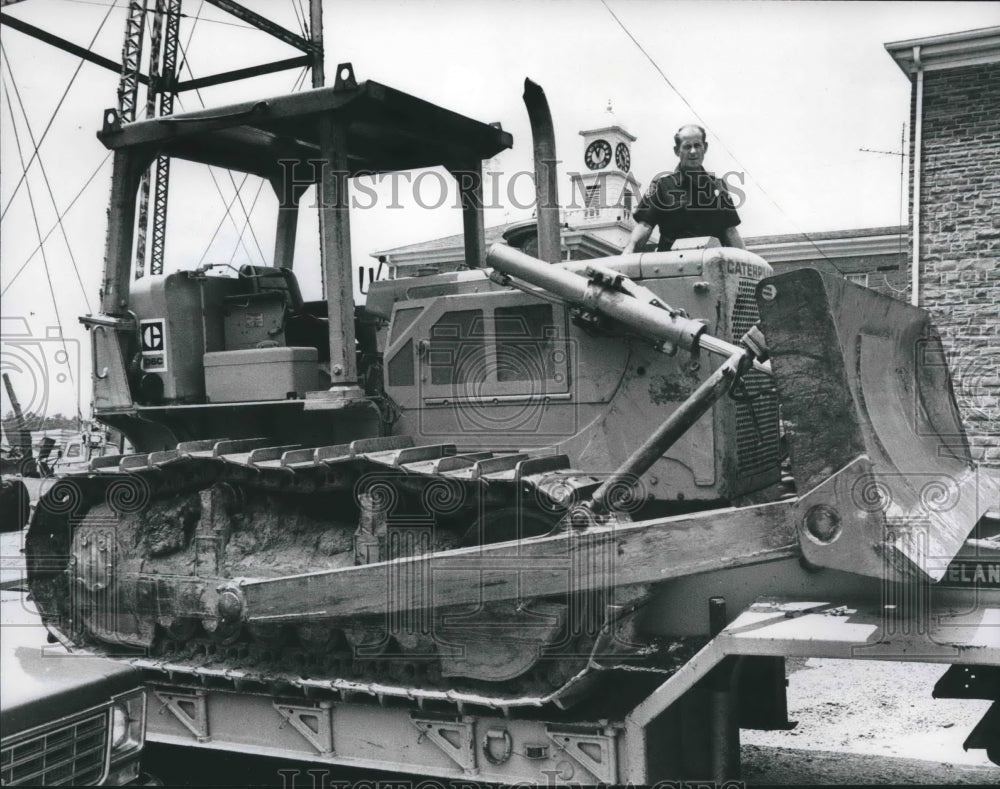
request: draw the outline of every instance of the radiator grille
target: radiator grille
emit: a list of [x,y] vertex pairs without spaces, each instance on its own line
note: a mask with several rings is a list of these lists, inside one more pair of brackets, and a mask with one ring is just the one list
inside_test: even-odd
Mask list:
[[[736,432],[737,472],[742,478],[777,469],[779,462],[778,402],[770,377],[758,370],[749,370],[743,378],[747,394],[754,397],[750,402],[734,402],[736,413]],[[755,298],[756,280],[740,278],[731,320],[732,340],[735,344],[760,319]]]
[[25,785],[93,785],[104,779],[108,740],[108,713],[105,709],[68,722],[62,721],[55,727],[35,733],[27,738],[3,745],[0,757],[0,781],[4,786]]

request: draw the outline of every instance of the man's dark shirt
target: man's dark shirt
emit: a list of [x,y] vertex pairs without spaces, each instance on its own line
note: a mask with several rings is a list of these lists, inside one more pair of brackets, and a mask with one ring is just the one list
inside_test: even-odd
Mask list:
[[676,171],[654,180],[640,202],[633,215],[635,221],[659,227],[659,241],[657,251],[669,251],[675,239],[707,236],[722,239],[724,230],[739,225],[741,221],[730,196],[722,181],[704,170],[685,173]]

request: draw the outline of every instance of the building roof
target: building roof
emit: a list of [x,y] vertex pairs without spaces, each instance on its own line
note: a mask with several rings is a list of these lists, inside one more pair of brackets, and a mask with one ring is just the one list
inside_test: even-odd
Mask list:
[[908,230],[906,226],[883,226],[877,227],[815,232],[811,233],[780,234],[756,236],[744,239],[748,243],[759,245],[781,242],[787,243],[800,241],[805,242],[847,238],[868,238],[889,235],[897,235]]
[[[612,124],[607,124],[601,127],[582,130],[577,133],[581,136],[589,136],[614,131],[619,133],[633,143],[637,138],[617,123]],[[606,116],[604,120],[608,120]]]
[[[908,226],[883,226],[879,227],[804,233],[766,235],[744,238],[745,246],[770,261],[802,260],[811,256],[838,257],[878,254],[891,254],[899,252],[901,240],[908,231]],[[455,252],[458,260],[464,241],[462,233],[371,253],[373,257],[391,257],[394,264],[404,263],[408,260],[421,259],[429,252]],[[502,240],[507,230],[526,221],[522,220],[486,228],[486,246]],[[577,231],[587,231],[585,226],[573,228]]]
[[883,45],[906,75],[912,75],[921,67],[926,71],[940,70],[987,63],[1000,62],[1000,26],[887,43]]
[[747,248],[772,263],[798,261],[815,257],[831,258],[854,257],[864,255],[897,254],[905,247],[905,238],[908,231],[908,226],[885,226],[879,227],[816,232],[749,237],[744,239]]
[[[373,257],[380,258],[384,256],[396,258],[403,256],[410,256],[428,252],[450,250],[457,248],[462,249],[464,245],[464,235],[460,233],[416,243],[370,253]],[[485,228],[485,242],[487,246],[502,240],[504,232],[510,228],[523,223],[525,220],[521,219],[516,221]]]

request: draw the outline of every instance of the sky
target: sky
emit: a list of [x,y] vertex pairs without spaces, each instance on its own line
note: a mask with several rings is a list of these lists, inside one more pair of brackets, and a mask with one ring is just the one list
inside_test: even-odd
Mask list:
[[[514,148],[486,163],[501,197],[487,209],[487,226],[530,217],[531,184],[516,174],[532,171],[530,127],[521,97],[525,76],[544,87],[556,126],[561,201],[570,201],[569,173],[584,170],[581,130],[608,125],[609,102],[616,122],[633,134],[632,171],[641,183],[674,164],[672,132],[692,121],[709,129],[706,166],[717,173],[742,172],[746,199],[741,209],[743,237],[893,225],[908,221],[901,209],[900,168],[909,109],[909,81],[885,50],[884,43],[1000,24],[1000,3],[849,3],[641,0],[327,0],[324,9],[327,85],[338,62],[352,62],[358,80],[373,79],[485,122],[497,121],[514,136]],[[11,377],[23,408],[54,413],[89,412],[89,346],[77,316],[98,310],[111,162],[95,135],[105,108],[116,106],[117,75],[3,26],[0,40],[0,282],[3,344],[0,363]],[[275,198],[259,181],[182,163],[171,171],[166,266],[168,272],[209,262],[230,265],[270,262]],[[376,205],[353,211],[351,235],[355,266],[372,264],[372,252],[462,231],[453,199],[442,201],[436,178],[423,178],[417,194],[403,182],[401,208],[390,208],[389,183],[379,185]],[[295,56],[298,52],[199,0],[184,0],[180,32],[187,79]],[[3,11],[119,62],[125,17],[124,0],[25,0],[4,7]],[[291,71],[180,95],[177,112],[291,92],[302,74]],[[319,298],[313,210],[300,217],[298,271],[306,298]],[[243,4],[295,32],[303,0],[245,0]],[[25,164],[40,139],[40,153],[20,187]],[[39,254],[37,241],[54,229]],[[0,412],[10,408],[4,392]]]

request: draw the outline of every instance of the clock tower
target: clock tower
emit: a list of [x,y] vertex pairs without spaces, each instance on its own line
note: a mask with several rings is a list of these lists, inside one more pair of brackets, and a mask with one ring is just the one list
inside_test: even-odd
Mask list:
[[609,103],[601,124],[597,127],[579,132],[583,139],[581,169],[571,174],[572,202],[570,206],[572,217],[578,223],[605,225],[623,223],[628,229],[632,227],[631,215],[640,197],[639,184],[631,173],[631,145],[638,139],[619,124]]

